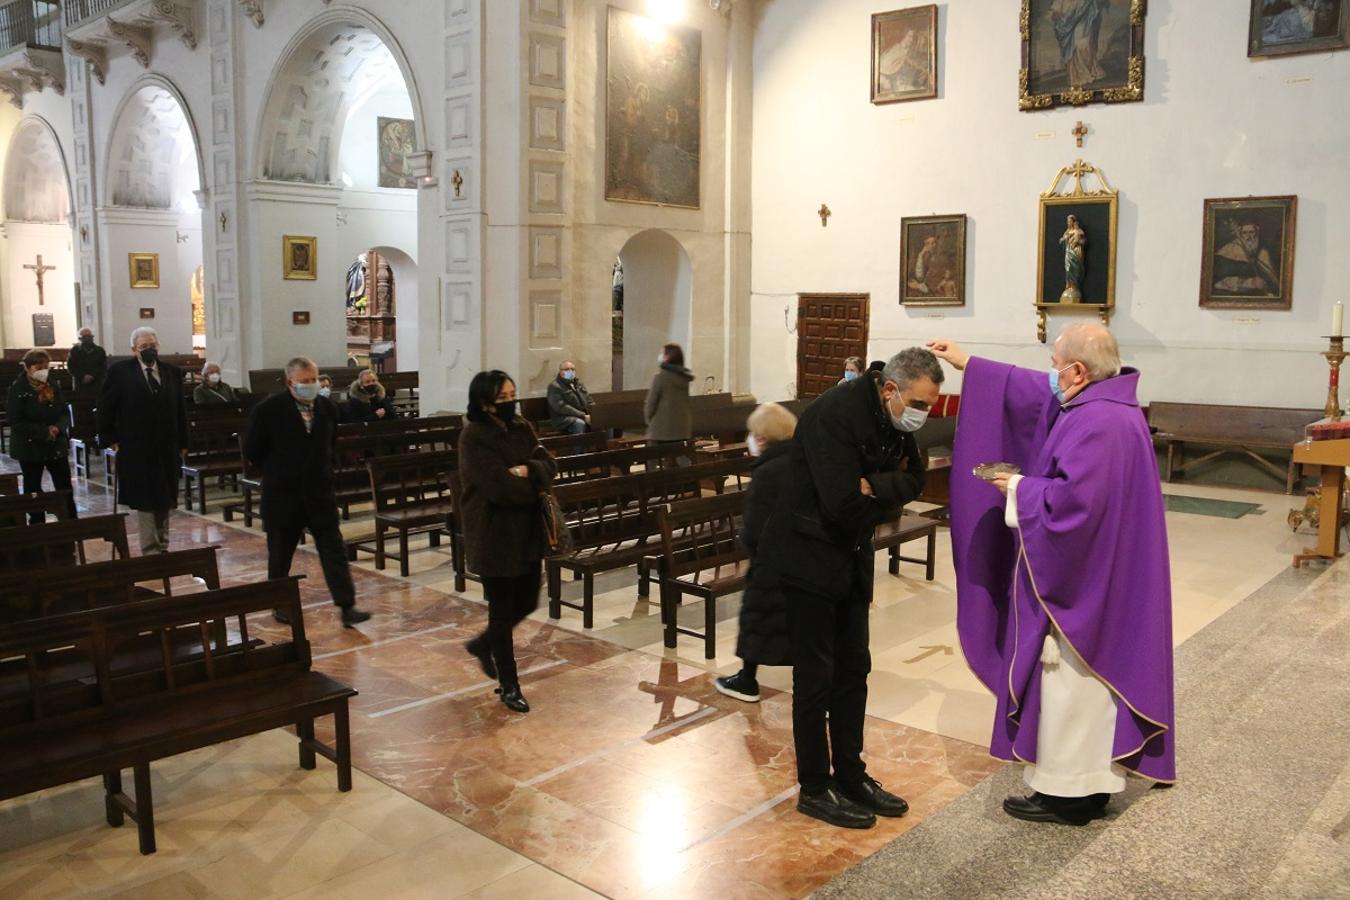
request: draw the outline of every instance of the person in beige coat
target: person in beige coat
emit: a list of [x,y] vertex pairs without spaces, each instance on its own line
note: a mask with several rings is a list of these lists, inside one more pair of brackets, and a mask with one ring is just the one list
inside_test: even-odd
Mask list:
[[671,343],[664,345],[659,361],[660,367],[645,398],[644,417],[648,427],[647,436],[649,441],[661,443],[688,441],[692,435],[692,419],[689,389],[695,375],[684,366],[684,354],[679,344]]

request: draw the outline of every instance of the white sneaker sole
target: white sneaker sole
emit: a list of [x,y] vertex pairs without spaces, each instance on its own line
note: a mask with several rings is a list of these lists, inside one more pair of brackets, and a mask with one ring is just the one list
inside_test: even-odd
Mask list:
[[761,697],[757,694],[752,695],[740,692],[724,686],[721,682],[715,681],[715,687],[717,691],[727,696],[749,703],[758,703]]

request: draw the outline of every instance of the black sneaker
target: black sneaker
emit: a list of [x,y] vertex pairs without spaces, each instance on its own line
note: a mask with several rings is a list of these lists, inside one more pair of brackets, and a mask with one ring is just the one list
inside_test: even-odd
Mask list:
[[798,811],[804,814],[839,827],[858,829],[867,829],[876,825],[876,817],[872,812],[849,799],[832,786],[817,794],[800,793],[797,804]]
[[352,628],[356,625],[368,621],[371,617],[371,613],[360,610],[354,607],[347,607],[342,609],[341,619],[342,623],[345,628]]
[[718,691],[723,694],[745,702],[756,703],[760,700],[759,686],[756,680],[748,677],[742,671],[730,676],[715,679],[715,686]]

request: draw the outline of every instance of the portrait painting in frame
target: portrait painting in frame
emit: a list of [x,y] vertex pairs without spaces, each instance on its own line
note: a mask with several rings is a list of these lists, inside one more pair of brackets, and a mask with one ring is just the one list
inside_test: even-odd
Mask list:
[[414,120],[408,119],[377,117],[378,184],[380,188],[413,189],[417,187],[408,158],[416,152],[415,127]]
[[317,280],[317,238],[310,236],[300,236],[284,235],[283,240],[283,268],[285,280]]
[[931,5],[874,14],[872,18],[871,102],[877,105],[937,97],[937,5]]
[[665,24],[626,10],[609,7],[607,24],[606,171],[605,196],[606,200],[689,208],[700,207],[701,113],[701,32],[693,28]]
[[160,287],[159,253],[142,253],[134,252],[129,254],[130,287],[134,289],[156,289]]
[[966,243],[966,215],[903,217],[901,225],[901,254],[900,301],[903,306],[965,306]]
[[1022,0],[1021,27],[1022,57],[1019,91],[1019,109],[1034,110],[1059,106],[1142,101],[1144,96],[1144,23],[1147,0]]
[[1250,0],[1251,5],[1249,30],[1248,57],[1255,58],[1340,50],[1350,47],[1350,0]]
[[1295,252],[1297,196],[1242,197],[1204,200],[1203,246],[1200,304],[1202,308],[1291,310]]

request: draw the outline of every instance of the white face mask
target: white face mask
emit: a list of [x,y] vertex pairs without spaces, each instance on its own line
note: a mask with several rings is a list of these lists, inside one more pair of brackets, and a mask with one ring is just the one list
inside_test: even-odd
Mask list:
[[218,384],[221,380],[221,375],[218,373],[212,373],[207,376],[207,380],[210,384],[214,385]]
[[886,411],[894,428],[900,431],[912,433],[918,431],[925,423],[929,415],[928,411],[906,406],[900,416],[896,416],[892,413],[888,400]]
[[759,457],[763,451],[763,447],[756,435],[752,433],[748,435],[746,441],[748,453],[752,457]]
[[31,372],[31,377],[35,380],[41,383],[47,383],[49,376],[49,369],[40,369]]
[[662,354],[658,354],[658,358],[657,360],[658,366],[664,365],[666,361],[664,353],[660,353]]

